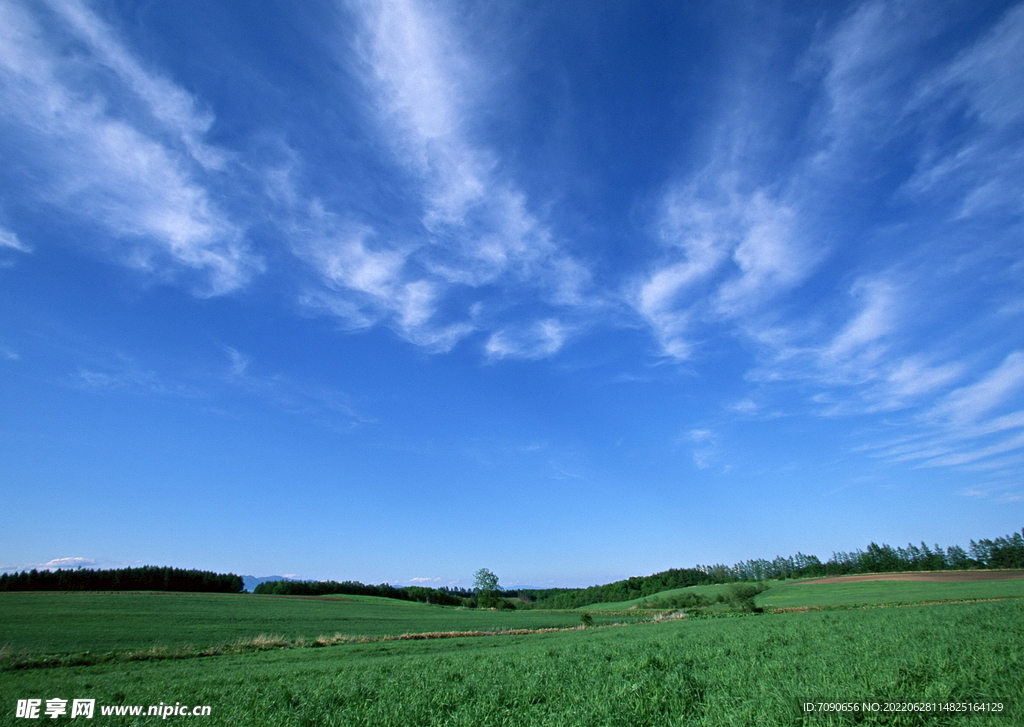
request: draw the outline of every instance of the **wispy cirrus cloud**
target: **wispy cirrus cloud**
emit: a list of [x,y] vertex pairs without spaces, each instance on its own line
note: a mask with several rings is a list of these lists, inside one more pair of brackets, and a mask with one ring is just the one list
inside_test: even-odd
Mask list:
[[[666,185],[654,228],[662,257],[632,288],[633,306],[657,338],[662,356],[700,362],[703,342],[728,336],[752,347],[758,359],[747,375],[764,396],[767,387],[799,383],[811,410],[827,416],[892,413],[906,435],[904,442],[875,443],[891,458],[937,466],[967,465],[1016,453],[1024,444],[1015,434],[996,435],[1015,420],[1005,411],[1018,378],[1019,325],[1006,319],[1019,315],[1021,255],[1018,187],[1024,178],[1024,146],[1018,134],[1024,108],[1015,89],[1024,68],[1024,5],[1015,6],[970,40],[951,34],[960,19],[927,3],[864,2],[831,26],[823,24],[797,64],[796,76],[819,101],[788,127],[773,126],[770,115],[749,112],[749,98],[762,99],[778,68],[735,74],[725,97],[740,100],[719,114],[708,134],[713,161],[698,171],[685,173]],[[988,339],[981,355],[971,330],[1002,332]],[[936,55],[930,47],[938,37],[961,46]],[[781,128],[800,137],[799,147],[779,145]],[[1001,348],[1006,359],[992,369],[984,366]],[[844,207],[844,200],[855,200],[860,209]]]
[[[73,373],[60,379],[61,384],[97,395],[199,401],[207,411],[232,417],[254,405],[305,418],[321,426],[337,431],[343,431],[374,421],[359,409],[351,396],[337,388],[279,373],[262,371],[260,366],[253,364],[252,357],[231,346],[224,346],[213,366],[196,361],[190,366],[179,366],[173,372],[169,366],[147,366],[123,354],[107,355],[93,351],[75,350],[73,355],[89,361],[76,367]],[[0,357],[5,349],[0,345]],[[19,358],[11,351],[13,360]]]
[[1024,351],[1013,351],[1000,364],[978,381],[951,391],[928,412],[927,416],[932,419],[946,421],[955,426],[975,425],[982,417],[1001,406],[1008,400],[1024,388]]
[[188,94],[166,78],[149,71],[90,9],[78,1],[30,4],[7,0],[0,7],[0,92],[3,100],[0,121],[6,128],[8,143],[32,149],[21,161],[33,173],[18,181],[30,197],[62,212],[89,219],[101,229],[100,238],[113,234],[115,241],[100,245],[103,254],[165,279],[189,271],[200,278],[194,289],[204,295],[223,293],[245,284],[263,265],[244,239],[242,228],[221,210],[207,186],[210,173],[223,164],[225,154],[202,140],[213,119]]
[[37,562],[0,565],[0,572],[14,572],[30,570],[48,570],[84,568],[89,569],[117,568],[138,564],[124,561],[101,560],[76,556],[55,558],[45,562]]
[[229,387],[228,392],[239,392],[268,406],[293,415],[300,415],[335,429],[349,429],[356,425],[369,423],[373,420],[357,410],[350,396],[336,389],[299,381],[278,373],[262,373],[253,370],[251,357],[228,345],[225,349],[228,359],[228,371],[221,379]]
[[967,383],[951,390],[947,388],[925,409],[912,414],[907,429],[914,433],[895,440],[877,442],[865,448],[875,456],[897,462],[910,463],[922,468],[971,466],[974,470],[1009,476],[1018,471],[1022,460],[1019,453],[1024,449],[1024,369],[1024,354],[1017,350],[1004,358],[997,366],[974,374]]
[[532,326],[517,329],[507,328],[494,332],[488,339],[485,345],[485,352],[490,359],[499,359],[511,357],[533,359],[545,358],[552,355],[560,349],[568,335],[566,328],[556,320],[549,319],[536,322]]
[[[401,2],[354,2],[346,5],[355,21],[354,42],[370,125],[404,175],[403,186],[412,203],[393,220],[329,209],[321,203],[297,210],[291,236],[298,254],[318,271],[327,290],[312,290],[303,299],[307,304],[342,318],[349,326],[359,328],[384,322],[407,340],[431,350],[446,351],[472,332],[492,330],[485,347],[488,356],[537,358],[557,353],[571,327],[556,321],[591,303],[590,276],[586,267],[559,246],[549,228],[532,212],[526,195],[500,171],[500,154],[479,135],[480,98],[487,96],[485,64],[463,45],[460,25],[440,7],[408,0]],[[562,332],[544,336],[542,345],[511,344],[503,311],[522,303],[535,310],[532,329]]]
[[567,263],[551,239],[551,232],[529,211],[524,194],[497,171],[499,154],[478,140],[474,122],[480,111],[476,97],[487,94],[484,63],[460,46],[460,29],[436,7],[411,0],[396,2],[362,2],[354,5],[363,28],[356,42],[368,70],[364,80],[379,113],[380,127],[398,162],[408,170],[422,200],[421,222],[432,244],[441,248],[429,257],[429,269],[452,282],[479,286],[509,273],[552,286],[549,294],[572,301],[580,281],[562,270],[545,270],[553,262]]
[[692,458],[695,466],[699,469],[704,470],[713,466],[721,457],[719,442],[720,437],[716,432],[710,429],[692,429],[679,436],[679,442],[688,444],[692,451]]
[[829,305],[844,308],[843,313],[823,319],[814,319],[747,332],[761,347],[762,361],[747,374],[753,382],[809,382],[818,390],[812,399],[818,413],[831,416],[899,411],[927,405],[970,372],[966,361],[945,359],[933,351],[908,349],[904,340],[913,323],[909,298],[914,294],[887,276],[858,278],[843,296]]
[[466,313],[461,320],[439,320],[438,310],[442,305],[447,284],[427,273],[411,258],[415,251],[414,244],[390,244],[370,225],[350,221],[325,209],[317,199],[307,205],[291,208],[286,229],[292,240],[292,251],[316,270],[318,285],[308,285],[299,300],[308,307],[339,319],[348,330],[360,330],[384,323],[406,340],[433,352],[447,352],[476,328]]
[[[32,251],[32,248],[23,242],[15,232],[4,227],[0,227],[0,268],[7,268],[13,266],[15,262],[16,253],[28,253]],[[5,251],[12,251],[15,255],[7,256]]]
[[1024,91],[1021,70],[1024,66],[1024,4],[1010,8],[994,26],[976,42],[963,50],[949,63],[928,76],[920,85],[909,105],[909,110],[962,119],[972,126],[973,133],[954,144],[932,143],[926,146],[919,167],[906,184],[907,194],[926,195],[947,189],[956,193],[960,203],[954,211],[957,219],[1002,213],[1019,213],[1024,205],[1019,195],[1013,192],[1024,180],[1024,142],[1020,139],[1019,126],[1024,117],[1024,105],[1020,101]]
[[115,360],[104,362],[96,362],[88,366],[79,367],[75,374],[68,379],[68,383],[76,388],[97,393],[125,393],[140,396],[175,397],[196,398],[202,396],[201,390],[193,386],[170,379],[152,370],[141,367],[128,357],[118,356]]
[[85,567],[96,566],[99,562],[94,559],[79,557],[67,557],[61,558],[53,559],[42,565],[45,568],[64,568]]
[[710,327],[729,327],[748,317],[761,313],[764,305],[805,278],[819,255],[802,241],[794,228],[795,212],[786,204],[762,188],[745,194],[736,188],[734,175],[726,171],[708,171],[699,182],[675,185],[665,194],[657,229],[665,260],[639,282],[632,297],[637,310],[654,331],[666,355],[683,360],[691,357],[694,342]]
[[14,232],[6,228],[0,227],[0,248],[15,250],[21,252],[30,252],[31,248],[19,239],[18,235]]

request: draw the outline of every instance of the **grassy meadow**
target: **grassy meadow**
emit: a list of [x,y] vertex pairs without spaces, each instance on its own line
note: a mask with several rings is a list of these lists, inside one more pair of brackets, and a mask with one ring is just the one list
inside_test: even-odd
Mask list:
[[[83,592],[0,592],[0,647],[6,646],[10,653],[49,654],[135,650],[151,648],[208,647],[269,633],[289,639],[314,639],[321,635],[378,636],[441,631],[493,631],[573,627],[580,624],[579,613],[552,611],[496,611],[454,608],[369,596],[319,597],[280,597],[243,594],[140,592],[103,593]],[[595,625],[623,619],[618,617],[595,615]]]
[[[209,594],[0,593],[0,644],[8,644],[8,656],[0,661],[0,725],[30,724],[14,716],[16,699],[95,698],[99,705],[154,705],[162,702],[212,706],[211,715],[194,721],[206,725],[525,726],[583,726],[780,725],[1019,725],[1024,717],[1024,582],[916,583],[885,581],[831,584],[777,584],[757,597],[789,607],[862,603],[879,588],[890,588],[890,601],[937,600],[937,591],[906,591],[903,586],[939,586],[953,600],[966,597],[955,586],[1017,586],[1014,598],[971,589],[969,597],[1003,598],[992,602],[955,602],[901,607],[768,613],[609,625],[626,620],[592,607],[595,627],[554,632],[419,640],[382,640],[387,636],[434,631],[478,631],[578,626],[580,611],[475,611],[368,597],[346,601]],[[316,648],[280,648],[212,656],[56,666],[38,662],[18,669],[10,654],[110,650],[225,642],[265,633],[308,638],[338,631],[377,639]],[[1001,712],[804,712],[804,703],[1001,703]],[[156,716],[105,716],[94,724],[153,725]]]
[[603,611],[626,611],[644,608],[651,602],[657,599],[691,593],[695,593],[712,600],[719,595],[727,592],[728,586],[724,584],[694,586],[665,590],[651,596],[641,597],[629,600],[594,604],[578,608],[577,611],[588,611],[596,615]]
[[885,580],[873,581],[855,581],[835,583],[817,583],[813,581],[799,581],[776,584],[755,598],[757,605],[766,608],[778,608],[825,607],[944,601],[974,600],[1024,597],[1024,579],[1005,580],[942,582]]
[[[840,607],[894,603],[918,603],[936,601],[956,601],[1024,597],[1024,579],[1004,580],[947,582],[905,581],[851,581],[843,583],[819,583],[813,580],[779,581],[766,581],[768,589],[757,596],[754,600],[758,606],[767,609],[812,607],[817,608]],[[594,604],[576,609],[597,615],[603,612],[624,612],[647,608],[660,600],[690,593],[712,600],[728,592],[729,585],[721,584],[672,589],[649,596],[623,601]]]

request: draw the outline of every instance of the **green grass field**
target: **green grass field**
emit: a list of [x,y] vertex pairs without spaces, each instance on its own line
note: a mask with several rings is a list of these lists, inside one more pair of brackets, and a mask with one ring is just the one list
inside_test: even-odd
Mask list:
[[769,608],[825,607],[880,604],[898,602],[902,603],[967,600],[997,598],[1024,598],[1024,579],[995,581],[932,582],[916,581],[857,581],[841,583],[815,583],[811,581],[785,583],[774,585],[768,590],[758,595],[755,600],[759,606]]
[[[474,611],[368,597],[345,601],[214,594],[115,593],[0,593],[0,644],[10,645],[0,663],[0,725],[32,724],[15,716],[17,699],[96,699],[98,725],[148,725],[161,718],[145,715],[145,707],[161,704],[210,705],[211,715],[195,720],[195,725],[325,725],[485,727],[506,725],[657,727],[739,725],[1024,725],[1024,601],[1021,581],[946,583],[880,581],[833,584],[789,583],[775,585],[757,598],[779,607],[832,606],[841,610],[753,614],[540,633],[403,641],[355,642],[317,648],[285,648],[201,657],[183,650],[174,658],[128,661],[121,658],[74,666],[17,657],[16,653],[127,652],[158,646],[213,645],[266,633],[310,639],[335,632],[379,638],[404,633],[530,629],[578,626],[580,612]],[[1000,712],[885,712],[885,703],[1003,705]],[[1006,597],[1002,601],[859,609],[841,606],[945,600]],[[805,712],[806,703],[879,704],[879,711]],[[101,716],[100,707],[142,706],[141,716]],[[591,607],[596,625],[626,620],[613,614],[623,603],[606,611]]]
[[[452,727],[613,725],[624,727],[695,725],[1019,725],[1024,716],[1024,601],[961,603],[903,608],[771,614],[717,619],[697,619],[555,633],[410,642],[380,642],[191,659],[0,671],[0,692],[5,698],[0,724],[28,724],[13,717],[16,698],[95,698],[98,705],[143,705],[180,702],[187,705],[210,705],[213,712],[195,723],[209,725],[357,725],[376,726],[448,725]],[[804,702],[859,703],[1002,703],[1002,712],[872,712],[806,713]],[[156,717],[108,717],[96,724],[152,725]]]
[[[496,631],[514,629],[564,628],[580,625],[579,613],[550,611],[494,611],[452,608],[367,596],[345,596],[345,601],[322,598],[288,598],[232,594],[138,592],[118,593],[61,592],[0,593],[0,648],[7,646],[10,652],[46,653],[101,652],[149,648],[155,646],[175,648],[188,645],[203,648],[267,634],[309,639],[337,633],[353,636],[376,636],[439,631]],[[622,618],[596,615],[595,626]]]
[[[972,600],[994,598],[1024,598],[1024,579],[1017,580],[946,582],[897,581],[854,581],[843,583],[818,583],[811,581],[765,582],[770,588],[755,598],[758,606],[769,608],[833,607],[895,603]],[[608,611],[621,612],[643,608],[647,605],[660,599],[693,592],[711,600],[727,591],[728,585],[709,585],[667,590],[648,596],[625,601],[594,604],[576,609],[597,614]]]
[[596,614],[602,611],[625,611],[643,607],[648,603],[657,599],[687,593],[696,593],[712,600],[720,594],[726,593],[728,585],[707,585],[665,590],[649,596],[624,601],[601,603],[578,608],[577,610],[592,612]]

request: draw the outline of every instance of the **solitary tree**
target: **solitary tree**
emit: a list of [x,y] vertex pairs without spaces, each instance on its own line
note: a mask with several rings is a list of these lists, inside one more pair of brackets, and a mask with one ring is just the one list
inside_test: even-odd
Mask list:
[[482,607],[490,607],[495,605],[498,599],[496,594],[499,589],[499,579],[497,575],[484,567],[474,573],[474,590],[477,595],[478,605]]

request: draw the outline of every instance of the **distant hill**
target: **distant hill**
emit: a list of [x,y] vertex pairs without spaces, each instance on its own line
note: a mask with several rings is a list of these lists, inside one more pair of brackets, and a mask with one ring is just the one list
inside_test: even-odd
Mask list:
[[243,591],[251,593],[257,585],[266,582],[281,581],[294,580],[283,576],[277,576],[257,577],[249,575],[242,576],[243,584]]

